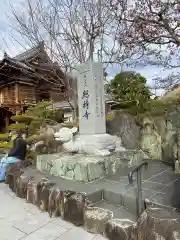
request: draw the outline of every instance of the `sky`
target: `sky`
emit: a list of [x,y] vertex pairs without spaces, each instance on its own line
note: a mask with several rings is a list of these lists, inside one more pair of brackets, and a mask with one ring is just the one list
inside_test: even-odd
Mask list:
[[[21,52],[22,52],[23,48],[18,45],[14,45],[6,34],[7,30],[9,27],[10,22],[7,16],[10,12],[10,7],[9,3],[11,3],[14,7],[18,7],[19,4],[22,3],[22,0],[1,0],[0,9],[0,58],[2,58],[5,51],[10,52],[11,56],[13,56]],[[139,67],[135,69],[128,69],[130,70],[134,70],[145,76],[148,81],[149,82],[147,82],[149,86],[154,86],[153,78],[159,76],[167,76],[170,72],[171,74],[172,70],[167,70],[153,66],[149,66],[145,67]],[[118,69],[111,69],[110,72],[110,77],[108,78],[112,78],[117,72],[118,74]],[[161,89],[157,90],[156,91],[156,95],[161,95],[165,92]],[[180,71],[180,67],[179,69],[176,69],[176,71]],[[22,10],[21,7],[19,7],[19,10]],[[5,45],[4,41],[5,42],[7,43]]]
[[10,39],[7,36],[7,31],[9,28],[10,21],[9,20],[8,16],[10,12],[10,4],[11,4],[15,7],[23,0],[1,0],[0,7],[0,58],[2,58],[4,54],[4,52],[11,52],[12,55],[15,55],[20,51],[18,50],[22,51],[19,49],[19,45],[18,47],[11,43]]

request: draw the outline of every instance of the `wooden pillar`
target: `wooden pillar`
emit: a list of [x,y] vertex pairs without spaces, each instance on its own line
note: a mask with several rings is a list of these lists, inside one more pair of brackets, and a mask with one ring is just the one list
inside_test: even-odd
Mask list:
[[15,101],[17,105],[19,102],[19,88],[18,84],[15,84]]
[[9,117],[7,115],[5,118],[5,130],[7,131],[9,124]]
[[1,89],[0,96],[0,104],[3,104],[3,93]]

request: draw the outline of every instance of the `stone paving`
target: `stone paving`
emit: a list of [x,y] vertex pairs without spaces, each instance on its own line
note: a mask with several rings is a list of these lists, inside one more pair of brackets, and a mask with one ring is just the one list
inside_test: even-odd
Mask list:
[[99,235],[91,234],[86,232],[83,228],[77,227],[68,222],[64,221],[59,218],[49,218],[48,214],[40,212],[37,207],[31,204],[26,203],[24,199],[17,198],[5,184],[1,183],[0,186],[0,240],[20,240],[18,239],[26,240],[69,240],[73,239],[94,240],[103,240],[107,239]]

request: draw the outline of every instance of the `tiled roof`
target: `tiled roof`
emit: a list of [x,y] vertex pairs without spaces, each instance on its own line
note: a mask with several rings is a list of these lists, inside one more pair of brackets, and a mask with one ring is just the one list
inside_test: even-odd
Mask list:
[[40,42],[37,46],[30,49],[20,54],[17,55],[12,59],[20,61],[25,61],[31,59],[35,57],[43,50],[44,50],[44,43],[42,42]]
[[32,70],[33,72],[33,69],[28,66],[24,63],[17,60],[13,58],[8,57],[10,56],[5,55],[4,59],[1,61],[7,61],[11,63],[12,65],[16,65],[17,66],[18,65],[20,67],[28,70]]

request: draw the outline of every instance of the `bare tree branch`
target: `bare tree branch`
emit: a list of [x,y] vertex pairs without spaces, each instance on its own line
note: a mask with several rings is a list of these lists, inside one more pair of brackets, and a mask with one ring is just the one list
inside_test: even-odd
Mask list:
[[[144,53],[145,58],[143,59],[145,64],[162,65],[168,65],[175,61],[179,61],[180,51],[179,52],[180,42],[180,4],[179,0],[136,0],[128,2],[121,0],[111,0],[111,9],[115,14],[117,19],[121,22],[126,22],[127,26],[131,27],[124,32],[126,36],[126,42],[130,47],[138,46]],[[119,45],[123,40],[122,33],[120,30],[119,37]],[[124,10],[123,14],[119,13],[118,9],[122,7],[123,4]]]
[[[136,59],[141,58],[144,53],[140,47],[134,44],[129,45],[125,38],[133,25],[123,19],[124,12],[126,8],[128,0],[123,0],[119,5],[118,9],[112,11],[112,5],[111,1],[103,0],[49,0],[44,2],[43,0],[27,0],[25,5],[20,12],[11,5],[10,25],[11,29],[8,34],[15,42],[22,46],[25,41],[31,47],[38,45],[43,41],[48,54],[51,60],[57,64],[47,69],[47,66],[35,65],[25,62],[28,66],[33,68],[36,72],[30,72],[33,77],[37,74],[37,77],[53,83],[55,87],[64,87],[65,93],[64,98],[71,104],[73,109],[77,109],[77,94],[74,86],[76,81],[70,77],[70,73],[75,69],[77,64],[85,62],[89,59],[98,60],[104,63],[105,70],[109,65],[114,64],[121,66],[125,64],[135,63]],[[64,78],[58,74],[57,68],[64,70]],[[121,34],[121,40],[119,37]]]
[[174,73],[174,72],[170,74],[166,77],[161,77],[159,76],[153,79],[156,83],[156,88],[159,89],[163,89],[167,91],[174,90],[172,89],[176,88],[176,86],[180,84],[179,73]]
[[[89,59],[99,60],[107,65],[113,62],[123,63],[128,60],[133,56],[136,56],[139,51],[139,48],[129,48],[125,38],[126,36],[123,32],[124,30],[129,31],[131,26],[124,21],[120,21],[112,10],[108,1],[104,0],[59,0],[49,0],[45,5],[42,0],[27,0],[27,4],[25,12],[20,14],[12,7],[12,16],[10,17],[12,25],[11,27],[22,37],[28,40],[30,45],[36,44],[43,40],[50,55],[58,64],[63,70],[70,72],[78,64],[86,61]],[[116,34],[121,32],[124,37],[120,47]],[[125,9],[124,4],[118,9],[118,13],[121,17]]]

